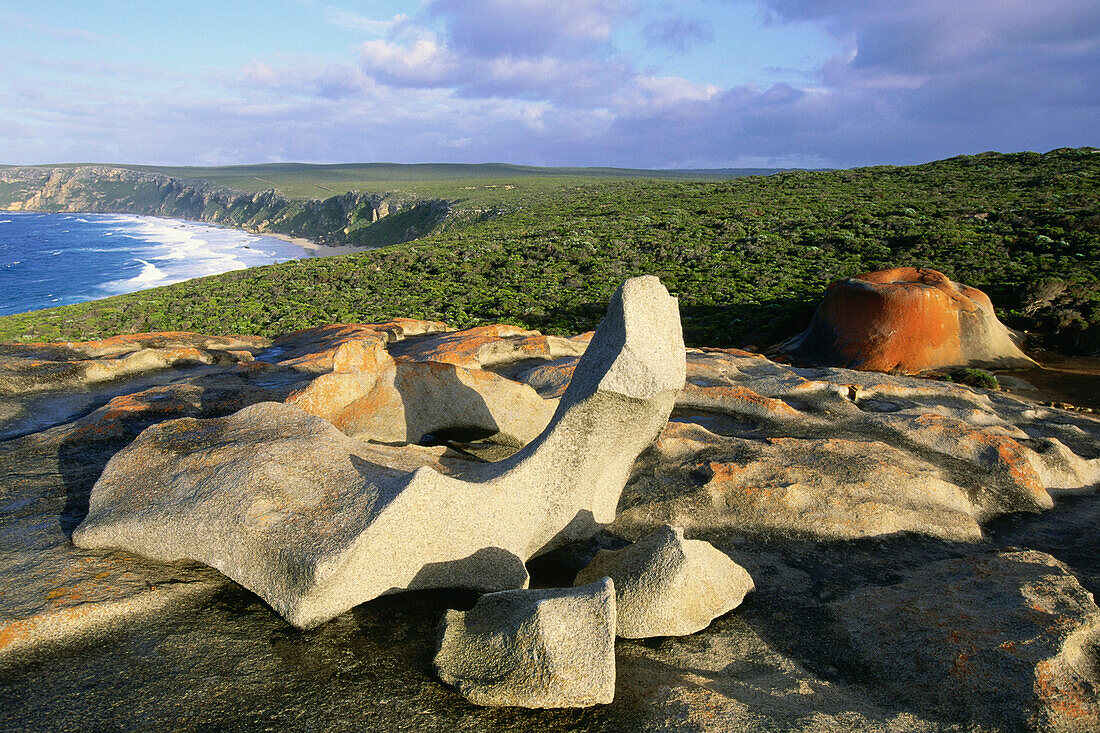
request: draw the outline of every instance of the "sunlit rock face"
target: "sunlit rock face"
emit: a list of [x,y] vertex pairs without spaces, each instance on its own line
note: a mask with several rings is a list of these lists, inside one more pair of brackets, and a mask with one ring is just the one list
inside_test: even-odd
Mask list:
[[[1038,405],[1001,392],[878,372],[791,366],[736,349],[672,349],[686,359],[686,382],[663,397],[607,395],[650,380],[573,375],[590,338],[554,339],[506,326],[457,332],[434,322],[397,319],[383,324],[330,324],[269,341],[184,334],[140,334],[83,344],[0,345],[0,698],[0,730],[225,728],[252,731],[299,727],[305,718],[328,730],[393,729],[577,731],[884,730],[1094,730],[1100,664],[1095,593],[1100,592],[1100,422],[1088,413]],[[615,551],[668,525],[683,527],[684,547],[703,539],[750,574],[756,591],[690,635],[614,642],[615,699],[583,710],[478,707],[437,676],[438,626],[449,610],[473,608],[481,591],[529,584],[538,590],[568,587],[601,549]],[[73,545],[71,532],[89,516],[89,494],[114,458],[142,480],[117,484],[119,504],[155,506],[247,482],[210,503],[212,520],[240,529],[234,558],[277,548],[256,564],[310,592],[304,578],[346,580],[335,566],[299,561],[354,546],[369,500],[377,500],[379,522],[422,504],[442,545],[473,525],[471,499],[508,485],[498,471],[553,488],[522,510],[528,545],[502,530],[526,493],[491,504],[492,550],[431,566],[410,588],[462,581],[476,590],[441,588],[384,594],[302,634],[261,597],[207,565]],[[425,538],[393,533],[395,563],[411,563]],[[623,421],[639,455],[604,455]],[[653,340],[630,342],[646,363],[654,344],[676,340],[637,320]],[[166,512],[161,541],[197,528]],[[674,401],[669,419],[627,406]],[[486,434],[482,440],[422,436],[428,429]],[[300,624],[334,613],[302,600]],[[606,441],[589,448],[569,438],[595,430]],[[596,476],[602,485],[626,482],[620,493],[590,494]],[[474,443],[495,446],[497,465],[480,459]],[[264,540],[281,531],[289,548]]]
[[586,585],[606,576],[614,581],[617,609],[616,635],[626,638],[644,638],[687,635],[703,630],[716,618],[737,607],[754,587],[750,575],[726,555],[705,541],[685,539],[682,529],[666,525],[632,545],[617,551],[600,550],[592,562],[577,575],[575,585]]
[[954,282],[936,270],[901,267],[864,274],[831,283],[807,330],[784,344],[780,350],[805,363],[873,371],[911,373],[950,367],[1027,368],[1037,365],[1018,348],[1007,328],[997,320],[988,296],[982,291]]
[[484,595],[470,611],[448,610],[441,623],[438,651],[432,664],[442,680],[456,687],[462,695],[476,705],[539,708],[585,707],[612,702],[615,692],[615,662],[616,596],[613,582],[605,577],[578,588],[506,591]]
[[221,419],[168,421],[147,430],[111,460],[91,493],[89,515],[72,536],[77,547],[127,550],[159,561],[196,560],[214,567],[256,593],[294,625],[311,628],[371,598],[398,590],[438,587],[466,587],[489,590],[525,587],[527,558],[592,534],[611,521],[632,463],[663,427],[684,380],[685,360],[677,304],[655,277],[629,279],[612,298],[608,313],[577,366],[571,382],[546,430],[512,458],[452,477],[426,466],[411,473],[385,466],[368,446],[346,436],[330,423],[288,404],[262,403]]

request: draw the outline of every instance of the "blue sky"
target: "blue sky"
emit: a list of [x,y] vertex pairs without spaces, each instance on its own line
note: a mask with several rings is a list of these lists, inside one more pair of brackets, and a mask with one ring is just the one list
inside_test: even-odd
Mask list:
[[0,3],[0,163],[101,162],[209,165],[282,161],[333,162],[507,162],[542,165],[609,165],[639,167],[845,166],[921,162],[963,153],[1100,145],[1100,4],[1092,0],[630,0],[367,0],[268,0],[264,2],[5,2]]

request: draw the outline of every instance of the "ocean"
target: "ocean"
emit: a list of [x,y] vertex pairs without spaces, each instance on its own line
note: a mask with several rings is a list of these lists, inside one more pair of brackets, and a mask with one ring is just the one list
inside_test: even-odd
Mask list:
[[188,221],[124,214],[55,214],[0,211],[0,316],[90,300],[183,281],[187,279],[311,256],[311,251],[272,236],[265,236]]

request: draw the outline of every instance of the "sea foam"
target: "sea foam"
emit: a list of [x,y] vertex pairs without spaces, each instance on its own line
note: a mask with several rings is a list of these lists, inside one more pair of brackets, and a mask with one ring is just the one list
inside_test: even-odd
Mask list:
[[7,227],[4,239],[0,241],[0,269],[4,274],[4,287],[0,288],[0,316],[62,304],[69,304],[184,281],[192,278],[312,256],[310,251],[279,239],[187,221],[123,214],[82,214],[78,216],[18,212],[3,220]]

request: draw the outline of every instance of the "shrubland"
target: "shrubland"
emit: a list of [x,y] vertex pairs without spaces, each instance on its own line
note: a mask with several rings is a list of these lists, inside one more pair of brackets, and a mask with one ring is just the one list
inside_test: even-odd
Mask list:
[[233,272],[92,302],[0,318],[0,340],[86,339],[115,333],[168,330],[275,335],[321,323],[378,321],[397,316],[443,320],[456,327],[503,321],[551,332],[575,333],[595,327],[614,288],[629,276],[655,273],[680,300],[686,339],[690,345],[769,345],[804,328],[825,285],[838,278],[893,266],[931,267],[990,294],[1001,318],[1014,327],[1040,332],[1047,346],[1080,353],[1100,351],[1100,151],[1088,148],[1035,153],[966,155],[923,165],[812,172],[798,171],[714,181],[634,178],[569,178],[547,186],[495,178],[487,195],[462,198],[452,180],[424,187],[433,197],[449,193],[450,214],[432,233],[419,239],[350,255],[304,260]]

